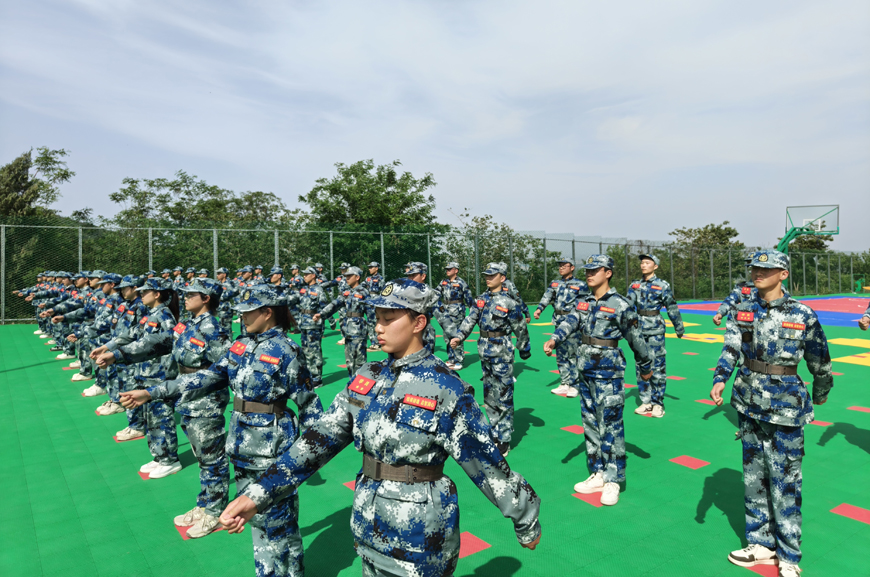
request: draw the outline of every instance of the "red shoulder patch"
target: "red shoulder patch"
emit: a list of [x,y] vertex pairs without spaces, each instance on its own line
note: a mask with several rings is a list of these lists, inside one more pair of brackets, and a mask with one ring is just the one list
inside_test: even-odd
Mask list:
[[358,375],[357,375],[348,387],[348,389],[358,394],[367,395],[375,383],[377,381]]
[[185,331],[187,327],[184,323],[178,323],[173,329],[173,331],[177,334],[181,334]]
[[805,324],[799,323],[787,322],[783,322],[782,325],[783,328],[798,330],[805,330]]
[[243,355],[246,349],[246,344],[239,341],[236,341],[230,349],[230,352],[240,356]]
[[105,304],[106,300],[105,298],[101,299],[99,301],[100,304]]
[[503,286],[502,289],[502,291],[507,292],[510,290],[508,288]]
[[441,284],[446,286],[448,283],[448,281],[447,280],[443,280],[441,283]]
[[354,297],[359,299],[363,299],[365,297],[362,294],[356,293],[355,292]]
[[200,340],[195,338],[190,338],[189,342],[200,347],[204,347],[205,343],[204,342]]
[[371,282],[371,277],[366,277],[366,282]]
[[279,364],[280,360],[280,359],[265,354],[261,354],[259,358],[260,361],[275,365]]
[[402,403],[425,409],[433,412],[437,406],[437,401],[433,399],[430,399],[410,394],[406,394]]
[[633,289],[639,289],[641,284],[635,283],[631,285],[632,290]]
[[589,307],[589,303],[587,302],[579,302],[577,305],[576,310],[587,311]]
[[117,310],[118,310],[119,313],[123,313],[126,309],[125,304],[124,306],[123,304],[119,306]]
[[148,321],[148,317],[146,316],[140,320],[140,325],[144,325]]
[[308,289],[303,288],[301,289],[300,290],[300,294],[306,294],[307,290]]
[[609,307],[605,307],[603,306],[599,308],[600,311],[608,313],[614,313],[616,312],[615,309]]
[[558,285],[558,283],[556,282],[551,282],[550,286],[553,288],[556,288]]
[[744,295],[750,295],[751,293],[751,287],[742,287],[741,289],[741,293]]
[[484,308],[486,303],[485,302],[483,299],[480,299],[476,301],[476,304],[478,308]]
[[126,312],[126,314],[133,316],[135,316],[135,312],[134,310],[128,309]]
[[505,313],[509,312],[507,311],[509,310],[505,307],[498,305],[495,307],[497,311]]
[[350,295],[350,291],[344,291],[342,295],[346,297]]
[[580,287],[575,285],[569,285],[569,287],[571,290],[578,291],[580,290]]
[[158,323],[153,321],[149,321],[147,325],[153,328],[156,328],[158,325]]
[[110,304],[105,305],[107,306],[105,307],[110,310],[114,308],[114,305],[110,303]]
[[736,321],[748,322],[752,322],[754,319],[754,313],[750,312],[738,312]]

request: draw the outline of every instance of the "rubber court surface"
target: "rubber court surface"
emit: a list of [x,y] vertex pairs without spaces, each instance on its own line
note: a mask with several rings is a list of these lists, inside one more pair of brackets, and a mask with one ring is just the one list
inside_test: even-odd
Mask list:
[[[474,576],[749,576],[751,571],[728,564],[727,553],[744,545],[744,528],[741,448],[735,440],[736,413],[727,405],[719,409],[706,403],[723,333],[713,325],[708,315],[686,312],[687,337],[667,339],[669,380],[665,419],[636,416],[637,388],[626,389],[627,486],[615,507],[600,507],[573,496],[573,484],[587,477],[578,400],[558,397],[549,392],[557,383],[555,360],[544,356],[540,348],[553,328],[542,320],[531,325],[533,358],[517,362],[516,414],[511,466],[525,475],[542,499],[543,541],[536,551],[523,550],[516,542],[511,524],[487,501],[452,460],[445,470],[459,486],[464,554],[455,575]],[[33,332],[35,325],[0,326],[0,449],[4,521],[0,526],[0,576],[43,576],[254,575],[250,531],[234,536],[222,532],[197,540],[183,540],[171,519],[195,505],[199,472],[185,436],[179,430],[180,452],[184,470],[161,480],[142,480],[137,468],[150,459],[144,440],[117,444],[111,436],[127,424],[123,414],[97,418],[93,410],[106,399],[80,397],[85,384],[69,382],[72,375]],[[804,577],[870,575],[870,335],[852,327],[827,326],[836,376],[828,404],[816,409],[817,425],[807,425],[803,493]],[[300,489],[307,576],[360,575],[349,527],[352,482],[361,465],[361,455],[349,447]],[[338,333],[329,330],[325,339],[325,387],[319,391],[326,406],[346,382]],[[483,397],[475,343],[467,342],[467,368],[460,373]],[[446,358],[442,338],[435,353]],[[633,357],[626,347],[630,370],[633,374]],[[810,380],[804,364],[800,374]]]

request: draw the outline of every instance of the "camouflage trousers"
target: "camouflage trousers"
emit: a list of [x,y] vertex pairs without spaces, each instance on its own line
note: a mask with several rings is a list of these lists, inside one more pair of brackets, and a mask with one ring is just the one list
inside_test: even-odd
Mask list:
[[347,368],[350,375],[353,375],[361,366],[367,362],[366,334],[361,335],[345,336],[345,359]]
[[637,382],[641,403],[657,405],[664,407],[664,397],[667,383],[666,366],[665,334],[659,335],[644,335],[643,338],[647,344],[650,358],[652,363],[652,378],[648,381],[641,380],[640,368],[636,368]]
[[[299,515],[299,494],[294,492],[291,496],[284,500],[277,502],[267,510],[254,516],[251,521],[256,577],[302,577],[304,573],[304,551],[298,523]],[[247,469],[234,466],[237,493],[241,494],[249,485],[257,480],[264,471]]]
[[219,323],[232,337],[233,323],[233,310],[228,307],[224,307],[223,304],[218,308],[218,317]]
[[[128,421],[128,425],[131,429],[144,432],[147,427],[145,417],[145,405],[132,409],[125,410]],[[132,372],[129,366],[125,364],[116,364],[114,365],[119,374],[119,378],[121,390],[125,392],[137,389],[137,382],[133,377]]]
[[76,343],[68,341],[67,337],[77,331],[80,327],[79,323],[69,325],[62,323],[64,325],[58,342],[62,347],[65,354],[76,356]]
[[586,374],[579,382],[579,389],[588,467],[590,473],[603,472],[604,482],[625,482],[626,452],[624,433],[623,411],[625,402],[623,378],[602,378]]
[[[485,410],[496,441],[506,443],[510,442],[513,429],[514,405],[514,384],[516,380],[513,375],[513,351],[511,347],[510,356],[488,357],[481,355],[481,366],[483,374]],[[500,337],[509,339],[511,337]]]
[[[174,418],[174,407],[162,401],[154,400],[143,405],[145,418],[148,447],[154,459],[162,465],[167,465],[178,461],[178,444],[176,426]],[[156,380],[137,381],[137,388],[144,388],[155,385],[161,382]]]
[[191,417],[183,414],[180,426],[189,439],[191,448],[198,461],[200,470],[200,492],[197,498],[197,506],[205,509],[206,513],[217,518],[228,505],[229,464],[225,449],[227,435],[225,419],[223,415],[215,417]]
[[[442,328],[443,336],[447,350],[449,363],[463,364],[465,356],[464,345],[462,342],[459,348],[452,348],[449,343],[451,337]],[[459,327],[464,319],[464,314],[450,315],[449,313],[447,316],[453,323],[455,327]]]
[[743,462],[745,497],[746,535],[748,544],[759,544],[776,551],[777,556],[781,561],[796,564],[800,561],[802,482],[801,464],[804,453],[804,432],[802,427],[788,427],[755,420],[738,412],[738,420],[743,449]]
[[558,369],[560,377],[560,384],[572,387],[579,390],[579,382],[581,378],[578,354],[578,349],[580,342],[580,332],[571,332],[566,339],[555,348]]
[[94,361],[90,359],[89,354],[93,349],[88,339],[84,338],[79,338],[76,342],[78,349],[78,359],[80,363],[79,374],[86,376],[93,376],[95,365]]
[[307,367],[310,373],[312,386],[322,386],[322,376],[323,358],[322,347],[323,329],[301,329],[301,348],[305,358]]
[[118,369],[117,363],[108,366],[106,370],[99,369],[97,373],[104,373],[106,378],[106,389],[110,401],[120,404],[120,393],[123,389],[123,385],[122,380],[123,376]]

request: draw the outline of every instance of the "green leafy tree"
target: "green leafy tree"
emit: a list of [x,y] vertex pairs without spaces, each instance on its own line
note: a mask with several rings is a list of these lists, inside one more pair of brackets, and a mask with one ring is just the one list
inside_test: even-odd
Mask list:
[[59,185],[68,181],[76,174],[68,168],[66,161],[62,159],[69,154],[65,149],[51,150],[46,147],[38,147],[36,158],[33,158],[33,149],[24,153],[10,163],[0,168],[0,215],[7,217],[28,217],[53,215],[57,213],[49,208],[60,196]]
[[743,242],[738,240],[739,233],[727,220],[719,224],[710,224],[696,228],[687,227],[676,229],[668,234],[675,240],[667,246],[673,255],[675,288],[678,298],[704,298],[723,297],[732,289],[731,282],[743,276],[743,259],[746,248]]

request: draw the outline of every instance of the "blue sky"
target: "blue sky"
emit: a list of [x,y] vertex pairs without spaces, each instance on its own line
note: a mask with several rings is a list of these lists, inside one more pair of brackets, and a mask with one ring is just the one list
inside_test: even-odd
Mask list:
[[333,164],[371,158],[382,164],[399,158],[413,174],[434,173],[439,219],[457,223],[449,209],[491,215],[517,229],[664,240],[672,229],[730,220],[748,244],[772,244],[782,233],[786,205],[841,204],[841,235],[833,245],[841,250],[866,250],[870,243],[870,3],[864,1],[779,1],[468,2],[177,2],[84,0],[0,2],[0,162],[5,163],[30,147],[67,148],[76,178],[64,187],[59,207],[64,213],[86,205],[106,215],[118,209],[107,200],[125,177],[169,177],[179,168],[230,190],[272,190],[293,208],[317,178],[334,174]]

